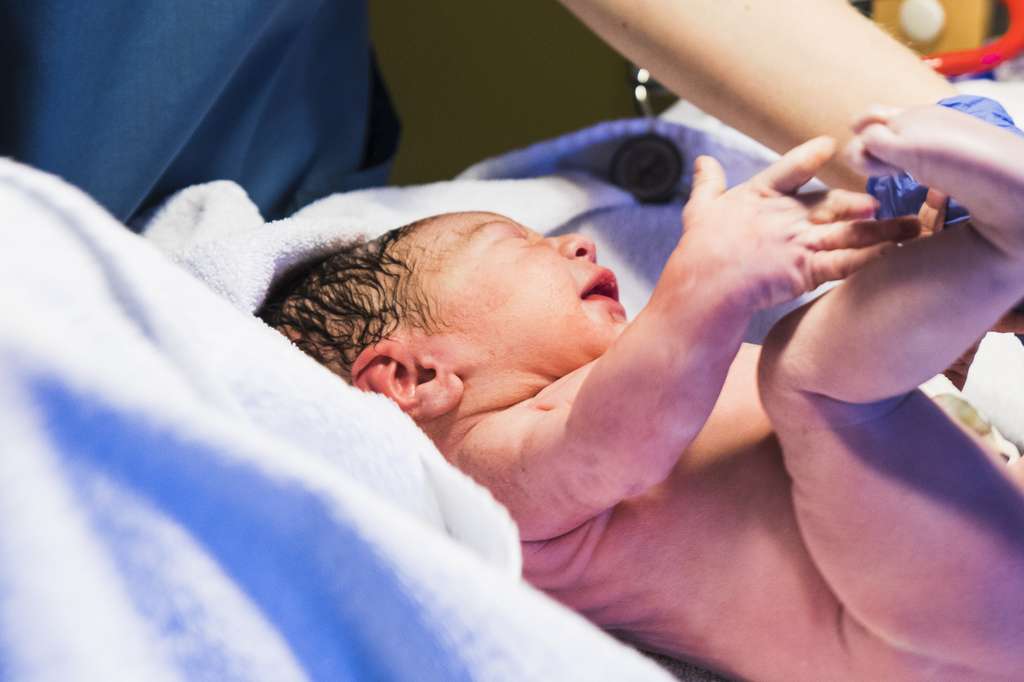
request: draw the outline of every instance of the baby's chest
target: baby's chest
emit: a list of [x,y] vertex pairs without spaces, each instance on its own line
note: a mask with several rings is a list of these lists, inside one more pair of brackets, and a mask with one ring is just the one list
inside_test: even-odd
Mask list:
[[668,592],[683,590],[701,592],[735,579],[753,565],[780,559],[779,546],[790,544],[789,551],[803,552],[791,511],[789,482],[774,438],[763,438],[726,451],[712,452],[701,450],[684,454],[665,481],[634,497],[625,500],[574,531],[538,547],[524,544],[528,576],[543,574],[542,587],[592,594],[604,591],[607,599],[657,602]]
[[651,646],[693,654],[724,654],[739,639],[751,643],[763,636],[765,619],[776,623],[776,635],[789,628],[794,636],[812,636],[816,613],[835,602],[803,544],[791,509],[789,482],[773,444],[762,443],[703,467],[680,465],[665,482],[614,507],[604,520],[598,536],[572,538],[563,548],[552,547],[552,559],[562,552],[560,561],[548,562],[545,590],[602,626],[643,635]]

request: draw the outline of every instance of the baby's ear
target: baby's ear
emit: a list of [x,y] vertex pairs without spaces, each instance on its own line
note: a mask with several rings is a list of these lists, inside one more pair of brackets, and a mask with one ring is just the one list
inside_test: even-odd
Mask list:
[[351,372],[353,385],[362,390],[379,393],[388,397],[419,423],[440,417],[455,409],[461,401],[463,390],[463,383],[448,364],[426,353],[415,351],[402,342],[388,339],[363,350],[353,363]]

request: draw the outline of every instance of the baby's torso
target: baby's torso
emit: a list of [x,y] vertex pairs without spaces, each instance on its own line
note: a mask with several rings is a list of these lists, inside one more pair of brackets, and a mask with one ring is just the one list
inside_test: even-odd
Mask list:
[[756,349],[748,346],[734,364],[721,396],[706,425],[664,482],[636,497],[627,500],[565,536],[544,542],[524,543],[525,575],[532,583],[613,633],[647,648],[686,657],[729,674],[756,679],[821,679],[822,674],[842,666],[836,627],[838,603],[813,564],[800,536],[790,501],[790,480],[784,469],[780,451],[756,393]]

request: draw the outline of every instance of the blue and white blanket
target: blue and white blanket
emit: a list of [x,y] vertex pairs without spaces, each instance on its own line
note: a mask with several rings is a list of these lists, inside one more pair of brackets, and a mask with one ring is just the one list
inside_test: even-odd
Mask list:
[[58,179],[5,160],[0,165],[0,680],[264,680],[667,679],[658,667],[521,582],[516,528],[488,493],[446,463],[426,437],[390,401],[349,388],[255,318],[243,312],[110,217],[86,196]]
[[[275,276],[356,234],[374,235],[423,216],[445,211],[479,209],[501,212],[546,233],[580,230],[595,238],[602,261],[616,270],[629,314],[641,309],[678,235],[681,202],[645,207],[603,179],[608,159],[623,137],[655,128],[676,141],[687,159],[706,152],[721,158],[737,183],[770,162],[770,152],[709,126],[685,128],[664,122],[611,122],[478,165],[455,181],[411,188],[387,188],[327,197],[286,220],[266,224],[238,186],[217,182],[184,190],[151,220],[145,240],[129,232],[81,192],[52,176],[0,159],[0,680],[581,679],[667,679],[664,671],[522,582],[516,527],[488,493],[449,465],[414,423],[385,398],[356,392],[252,316]],[[762,334],[778,311],[752,325],[751,339]]]

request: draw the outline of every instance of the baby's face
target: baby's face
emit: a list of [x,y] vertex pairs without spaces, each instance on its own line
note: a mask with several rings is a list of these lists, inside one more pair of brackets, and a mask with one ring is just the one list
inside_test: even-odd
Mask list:
[[596,264],[596,248],[588,238],[573,234],[547,238],[503,216],[489,213],[466,213],[443,216],[431,223],[426,237],[445,253],[439,272],[430,276],[429,294],[437,299],[441,319],[449,325],[444,332],[458,334],[473,348],[486,354],[487,367],[497,370],[528,371],[554,380],[602,355],[626,326],[626,314],[618,299],[617,283],[612,272]]

